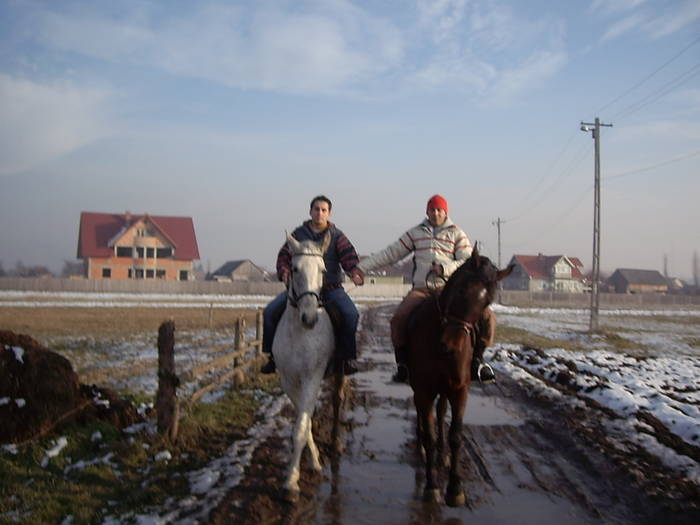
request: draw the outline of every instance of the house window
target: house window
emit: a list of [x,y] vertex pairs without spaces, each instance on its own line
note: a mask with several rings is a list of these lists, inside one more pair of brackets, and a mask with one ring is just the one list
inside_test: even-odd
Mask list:
[[146,278],[150,278],[150,279],[154,278],[155,274],[155,271],[152,269],[147,269],[146,272]]
[[144,270],[142,269],[135,269],[135,278],[138,279],[143,279],[144,277]]
[[136,247],[137,258],[143,259],[144,257],[144,248],[142,247]]
[[180,270],[179,275],[179,280],[184,281],[188,280],[188,271],[186,270]]
[[117,246],[116,253],[117,257],[132,257],[132,247],[128,246],[130,247]]
[[102,268],[102,278],[107,278],[105,279],[111,278],[111,268]]
[[146,248],[146,257],[149,258],[153,258],[155,254],[155,250],[153,247],[150,247]]
[[162,269],[157,269],[156,272],[156,278],[159,279],[165,279],[166,275],[166,271]]
[[156,254],[158,258],[162,258],[171,257],[172,255],[172,248],[170,247],[160,247],[162,248],[157,248],[156,253]]

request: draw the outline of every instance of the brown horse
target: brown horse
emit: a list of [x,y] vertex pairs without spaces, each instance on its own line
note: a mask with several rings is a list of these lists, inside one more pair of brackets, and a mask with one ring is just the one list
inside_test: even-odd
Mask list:
[[441,436],[446,400],[450,403],[452,417],[448,437],[451,454],[449,477],[445,498],[446,503],[451,506],[463,505],[465,501],[460,464],[460,450],[462,442],[462,422],[471,379],[471,364],[475,338],[475,325],[482,316],[485,309],[493,300],[498,282],[512,272],[513,266],[501,271],[485,256],[480,256],[476,247],[470,258],[454,272],[440,293],[425,300],[416,310],[411,323],[412,329],[409,335],[408,356],[409,381],[414,393],[414,401],[417,413],[419,438],[425,451],[426,480],[423,498],[427,501],[438,501],[439,493],[435,480],[435,418],[433,409],[436,398],[440,397],[437,410]]

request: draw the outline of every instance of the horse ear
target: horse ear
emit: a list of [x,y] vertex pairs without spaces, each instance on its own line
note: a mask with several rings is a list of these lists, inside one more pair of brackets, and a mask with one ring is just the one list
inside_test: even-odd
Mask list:
[[294,252],[299,251],[300,247],[300,243],[290,234],[286,231],[285,231],[288,247]]
[[321,252],[325,253],[330,244],[331,238],[330,232],[326,232],[326,233],[320,246]]
[[469,259],[467,259],[466,264],[473,270],[477,270],[479,266],[480,258],[479,259],[478,243],[475,243]]
[[497,275],[496,280],[499,281],[505,278],[511,274],[515,267],[515,265],[511,263],[506,269],[497,271]]

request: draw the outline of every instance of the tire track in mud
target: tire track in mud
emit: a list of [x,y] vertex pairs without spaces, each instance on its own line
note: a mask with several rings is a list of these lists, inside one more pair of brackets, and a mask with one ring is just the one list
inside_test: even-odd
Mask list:
[[[681,525],[700,522],[697,507],[683,502],[656,486],[657,493],[651,497],[637,478],[611,459],[611,452],[625,457],[628,464],[635,465],[637,450],[612,450],[590,409],[568,412],[532,395],[508,377],[499,377],[499,387],[473,386],[465,417],[463,469],[467,502],[465,507],[455,508],[421,502],[424,481],[422,461],[415,435],[415,418],[410,387],[389,383],[394,368],[387,323],[393,308],[392,304],[363,310],[360,338],[361,372],[351,378],[339,431],[345,449],[341,455],[334,454],[332,410],[327,398],[317,407],[314,423],[315,434],[325,468],[321,475],[311,472],[307,456],[302,459],[301,500],[293,506],[281,500],[276,492],[283,479],[290,447],[282,438],[273,436],[257,449],[243,481],[211,515],[210,523],[388,524],[467,523],[473,522],[534,524],[551,523],[622,524],[668,523]],[[644,480],[652,484],[656,478],[643,460]],[[441,469],[440,480],[444,489],[446,470]]]

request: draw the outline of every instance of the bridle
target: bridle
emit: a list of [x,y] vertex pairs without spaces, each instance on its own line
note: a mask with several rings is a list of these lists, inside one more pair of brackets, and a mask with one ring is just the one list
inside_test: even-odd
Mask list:
[[[305,296],[309,295],[315,297],[317,302],[318,308],[322,308],[324,305],[322,300],[318,292],[310,290],[303,291],[302,293],[298,294],[294,288],[293,281],[294,283],[294,271],[292,266],[288,283],[287,291],[288,301],[291,306],[298,309],[298,302]],[[292,259],[297,256],[314,256],[323,258],[323,254],[308,252],[300,252],[292,254]]]
[[[436,298],[436,304],[441,325],[443,329],[450,325],[455,325],[465,332],[468,336],[472,336],[475,334],[474,329],[475,323],[453,315],[449,313],[450,302],[447,303],[444,308],[444,314],[440,301],[440,296],[443,294],[439,294]],[[481,293],[485,292],[484,288]]]

